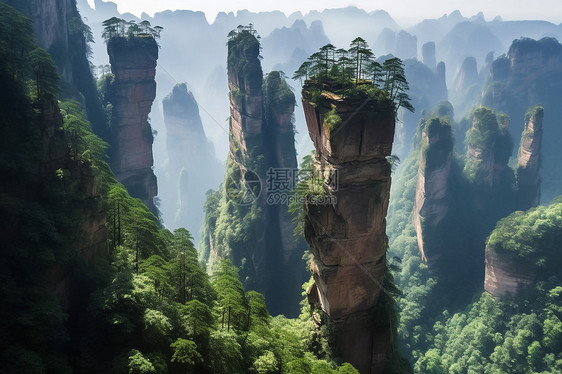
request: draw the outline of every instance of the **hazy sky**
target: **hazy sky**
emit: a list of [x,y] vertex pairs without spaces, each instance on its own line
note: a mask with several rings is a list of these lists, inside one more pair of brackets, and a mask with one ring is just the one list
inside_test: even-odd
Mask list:
[[[460,10],[464,16],[472,16],[483,10],[486,20],[491,20],[499,14],[504,19],[541,19],[550,21],[558,24],[562,22],[562,0],[351,0],[286,0],[278,1],[256,0],[114,0],[118,5],[120,12],[129,12],[139,16],[143,11],[151,15],[156,12],[168,9],[186,9],[205,12],[207,18],[211,23],[219,11],[234,11],[244,9],[259,11],[280,10],[288,14],[298,11],[305,13],[312,9],[321,10],[328,8],[339,8],[351,5],[370,11],[381,9],[386,10],[397,21],[405,25],[419,21],[425,18],[437,18],[456,9]],[[92,7],[94,1],[88,0]]]

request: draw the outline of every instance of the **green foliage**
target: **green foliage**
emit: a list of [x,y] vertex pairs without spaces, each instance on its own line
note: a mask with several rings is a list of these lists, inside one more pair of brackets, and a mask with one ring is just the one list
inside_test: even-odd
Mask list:
[[410,98],[407,93],[409,87],[404,74],[404,65],[400,59],[392,58],[385,61],[382,65],[374,60],[374,55],[364,39],[357,37],[351,42],[349,50],[337,49],[332,45],[328,44],[322,47],[305,61],[293,75],[293,79],[305,80],[303,88],[304,96],[308,99],[318,104],[322,102],[326,97],[332,97],[359,100],[371,99],[379,101],[384,104],[387,100],[392,103],[395,115],[400,107],[413,112],[414,108],[410,102]]
[[[245,190],[240,191],[237,186],[241,174],[245,173],[235,161],[228,159],[225,180],[219,191],[211,196],[206,205],[207,212],[206,217],[207,224],[205,228],[210,230],[203,232],[202,237],[204,241],[204,252],[201,256],[208,256],[209,260],[207,264],[211,273],[222,259],[229,258],[236,266],[240,266],[240,276],[244,285],[248,289],[264,286],[256,279],[252,263],[257,256],[264,256],[258,251],[262,247],[256,238],[261,234],[257,231],[258,224],[263,218],[263,212],[260,204],[239,204],[230,197],[235,193],[244,194]],[[248,168],[259,173],[264,163],[254,157],[249,156],[253,163],[248,161]]]
[[289,86],[284,78],[284,73],[279,71],[272,71],[266,75],[263,83],[264,101],[264,108],[269,111],[273,108],[280,108],[284,109],[290,106],[294,106],[296,102],[294,94],[291,87]]
[[336,129],[340,124],[341,126],[342,121],[341,117],[336,113],[336,106],[332,104],[331,108],[333,108],[331,110],[324,114],[323,124],[328,130],[332,131]]
[[137,38],[149,38],[153,40],[156,40],[160,38],[160,34],[164,27],[158,26],[152,27],[149,21],[144,20],[139,23],[132,21],[128,22],[122,19],[116,17],[112,17],[102,22],[104,29],[101,37],[108,43],[115,38],[126,38],[131,40]]
[[295,238],[304,238],[305,201],[309,201],[312,196],[326,195],[324,187],[324,177],[320,172],[316,171],[314,163],[314,150],[311,154],[304,156],[299,169],[298,182],[295,188],[294,187],[292,198],[288,209],[290,214],[293,216],[292,220],[295,224],[294,233]]
[[[91,174],[90,165],[72,160],[65,140],[66,134],[55,96],[60,92],[58,73],[51,57],[35,44],[30,21],[10,6],[0,3],[0,85],[0,125],[2,129],[0,168],[3,176],[0,182],[0,255],[2,259],[0,279],[0,297],[2,304],[0,315],[0,328],[2,335],[0,346],[0,358],[2,369],[7,372],[71,372],[70,357],[66,348],[67,340],[75,337],[76,331],[69,328],[67,312],[58,297],[70,291],[64,287],[55,292],[55,285],[59,286],[65,282],[72,282],[73,268],[81,269],[84,262],[78,252],[84,249],[85,234],[82,227],[87,217],[86,212],[97,212],[99,201],[86,197],[82,190],[81,178]],[[77,281],[75,286],[79,287],[84,284]],[[91,277],[92,271],[84,271]]]
[[562,203],[556,203],[546,206],[540,206],[525,212],[518,211],[500,220],[491,234],[487,242],[486,250],[501,256],[513,264],[524,264],[528,271],[535,273],[542,278],[546,278],[551,275],[560,275],[559,270],[562,263],[562,258],[559,254],[559,244],[562,239]]
[[197,346],[195,342],[185,339],[179,338],[170,346],[174,349],[174,353],[172,357],[172,362],[178,362],[189,366],[193,366],[198,363],[202,361],[202,357],[197,350]]
[[[240,26],[235,30],[230,31],[228,35],[228,58],[227,56],[228,69],[236,74],[237,77],[244,77],[255,87],[261,87],[263,80],[263,72],[259,61],[261,48],[259,40],[259,36],[251,24],[248,26]],[[246,88],[242,84],[241,89]]]
[[509,117],[503,114],[496,115],[490,108],[480,107],[473,111],[472,116],[473,117],[472,126],[467,132],[465,142],[468,147],[470,154],[466,161],[464,172],[468,179],[472,182],[479,181],[487,176],[482,175],[482,162],[487,159],[492,159],[496,162],[506,164],[512,152],[513,144],[511,137],[508,132]]
[[498,131],[498,122],[494,113],[491,109],[485,107],[481,107],[473,110],[473,127],[467,134],[467,145],[473,148],[482,150],[489,147],[492,143]]
[[528,109],[525,115],[525,123],[531,121],[535,122],[539,121],[543,121],[542,120],[544,116],[544,110],[543,106],[537,105]]
[[[546,369],[554,373],[561,368],[555,361],[560,359],[560,347],[549,347],[544,345],[546,331],[551,331],[550,319],[554,310],[549,305],[549,298],[540,297],[528,303],[495,300],[485,293],[464,311],[452,315],[444,315],[442,320],[435,323],[432,333],[426,337],[427,350],[416,362],[416,369],[425,372],[431,372],[430,367],[439,372],[458,373],[473,372],[492,373],[506,372],[529,373],[541,372]],[[537,288],[535,292],[544,292],[544,290]]]
[[440,168],[449,159],[453,146],[453,140],[451,134],[451,127],[447,120],[436,117],[429,119],[422,119],[420,122],[420,128],[426,136],[423,138],[421,146],[422,164],[426,172]]
[[[391,194],[393,198],[388,212],[389,255],[401,257],[395,277],[405,294],[400,301],[401,312],[398,332],[403,352],[410,352],[415,372],[456,373],[521,373],[556,372],[560,370],[560,314],[559,257],[553,243],[558,242],[560,208],[557,202],[548,207],[539,207],[525,213],[517,212],[500,221],[488,240],[489,246],[508,258],[513,254],[516,262],[538,270],[537,284],[514,299],[496,300],[486,294],[478,295],[476,301],[452,304],[444,295],[472,294],[468,291],[469,277],[460,276],[460,283],[451,278],[444,269],[451,266],[456,273],[461,271],[469,257],[462,254],[462,246],[458,229],[440,229],[439,240],[445,242],[449,240],[449,231],[455,239],[438,262],[428,267],[420,261],[411,215],[414,198],[417,169],[416,152],[409,156],[394,179]],[[466,194],[462,197],[471,199],[469,183],[458,178],[462,165],[453,161],[449,186],[461,187]],[[469,210],[455,208],[451,205],[446,220],[455,221],[457,214],[469,217],[475,215]],[[451,227],[479,227],[469,221]],[[476,235],[476,230],[471,230],[470,235]]]
[[55,64],[49,53],[42,48],[38,47],[29,52],[29,59],[35,82],[37,98],[46,95],[56,96],[60,91],[59,83],[60,78]]

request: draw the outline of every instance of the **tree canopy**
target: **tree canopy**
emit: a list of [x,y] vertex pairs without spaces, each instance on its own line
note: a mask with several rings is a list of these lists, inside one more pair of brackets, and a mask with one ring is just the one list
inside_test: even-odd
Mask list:
[[303,88],[313,92],[313,98],[318,91],[329,91],[343,97],[351,97],[358,91],[367,91],[371,96],[376,96],[382,91],[394,104],[396,113],[400,107],[413,112],[414,110],[407,92],[409,88],[404,71],[404,64],[399,58],[393,57],[381,63],[375,60],[374,54],[363,38],[357,37],[350,44],[349,49],[337,49],[331,44],[326,44],[313,54],[294,72],[293,79],[297,79],[304,83]]
[[147,20],[144,20],[138,23],[133,20],[127,22],[123,19],[116,17],[112,17],[102,22],[104,29],[102,37],[107,44],[113,37],[125,37],[129,38],[134,37],[151,37],[156,40],[160,38],[161,31],[163,30],[163,27],[157,26],[152,27],[151,23]]

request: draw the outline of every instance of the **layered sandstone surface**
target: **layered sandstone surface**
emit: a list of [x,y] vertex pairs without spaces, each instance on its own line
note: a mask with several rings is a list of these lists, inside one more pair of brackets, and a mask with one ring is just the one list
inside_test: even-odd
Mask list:
[[[229,192],[241,186],[248,186],[252,193],[244,193],[234,196],[228,192],[221,204],[228,204],[229,212],[222,210],[217,220],[217,228],[209,227],[209,232],[205,234],[205,243],[210,270],[222,258],[229,258],[238,266],[246,288],[257,290],[265,295],[269,311],[273,314],[298,315],[299,296],[302,284],[308,277],[302,256],[304,251],[304,243],[295,240],[293,233],[295,225],[288,211],[288,199],[291,195],[297,166],[294,138],[293,117],[296,98],[280,72],[274,71],[263,77],[260,59],[260,45],[252,28],[242,27],[237,31],[232,31],[228,44],[228,84],[230,92],[230,138],[225,183]],[[235,229],[236,237],[226,230],[226,225]],[[237,199],[241,196],[248,199]]]
[[527,269],[527,264],[514,264],[492,252],[487,250],[485,264],[485,276],[484,287],[485,291],[495,297],[502,297],[510,294],[515,295],[519,289],[529,285],[533,282],[535,275]]
[[453,149],[450,124],[442,123],[438,118],[424,122],[422,133],[422,145],[418,159],[418,172],[413,219],[417,237],[418,247],[423,261],[428,262],[439,257],[441,253],[434,240],[429,246],[423,245],[438,231],[439,225],[447,215],[450,203],[447,199],[449,195],[449,177],[451,170],[451,165]]
[[517,181],[518,197],[521,204],[521,209],[525,210],[531,207],[538,205],[540,201],[540,177],[539,173],[542,136],[542,125],[544,112],[542,107],[532,107],[527,113],[525,120],[525,127],[521,137],[517,167],[516,169],[517,175]]
[[[344,360],[350,362],[362,373],[383,373],[390,341],[390,331],[388,326],[376,326],[373,320],[373,313],[379,297],[386,268],[386,252],[387,242],[385,218],[388,206],[391,177],[391,169],[386,157],[391,155],[395,126],[394,114],[376,101],[358,102],[328,99],[321,105],[311,103],[303,91],[303,106],[309,132],[315,147],[315,170],[323,176],[326,193],[323,205],[306,203],[305,236],[313,255],[312,268],[318,300],[335,332],[335,348]],[[340,125],[331,131],[324,123],[324,119],[330,108],[335,108],[335,113],[343,120]]]
[[188,228],[194,237],[194,243],[199,241],[199,232],[203,219],[203,209],[207,191],[212,188],[218,188],[224,172],[224,166],[216,159],[213,144],[208,140],[203,127],[199,112],[199,107],[192,93],[187,89],[187,85],[183,83],[175,86],[170,94],[166,96],[162,102],[164,118],[166,129],[166,148],[168,156],[160,186],[161,204],[164,222],[168,228],[173,229],[181,227]]
[[157,211],[153,200],[157,193],[157,184],[153,169],[153,158],[152,149],[153,137],[148,118],[156,92],[155,71],[158,55],[158,45],[152,37],[137,37],[127,38],[115,37],[110,40],[107,47],[111,65],[112,72],[116,78],[110,87],[110,100],[113,106],[113,116],[111,130],[111,160],[112,168],[117,178],[128,190],[131,196],[141,199],[153,213]]

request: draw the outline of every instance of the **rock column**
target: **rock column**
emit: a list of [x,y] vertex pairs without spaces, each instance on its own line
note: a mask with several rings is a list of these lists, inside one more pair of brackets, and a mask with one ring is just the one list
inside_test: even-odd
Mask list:
[[153,200],[157,193],[157,181],[152,169],[153,165],[152,145],[153,141],[152,130],[148,122],[148,118],[156,92],[155,71],[158,55],[158,45],[152,37],[133,37],[129,38],[115,37],[110,40],[107,47],[110,59],[112,72],[115,77],[110,89],[110,100],[113,105],[113,117],[111,125],[111,142],[112,168],[117,178],[128,190],[131,196],[141,199],[149,208],[152,212],[156,213],[156,208]]
[[[310,298],[317,299],[334,332],[334,348],[343,359],[351,363],[362,373],[383,373],[386,362],[386,353],[390,345],[390,327],[383,323],[377,324],[375,309],[379,300],[386,268],[386,252],[387,242],[385,217],[387,212],[391,179],[391,169],[386,157],[391,155],[395,126],[394,113],[385,106],[374,101],[356,102],[326,98],[323,105],[316,105],[307,99],[307,94],[303,92],[303,106],[309,132],[315,147],[315,169],[323,176],[326,193],[319,204],[306,203],[305,237],[314,256],[311,265],[315,282]],[[331,131],[324,123],[324,117],[331,107],[342,120],[341,124]]]

